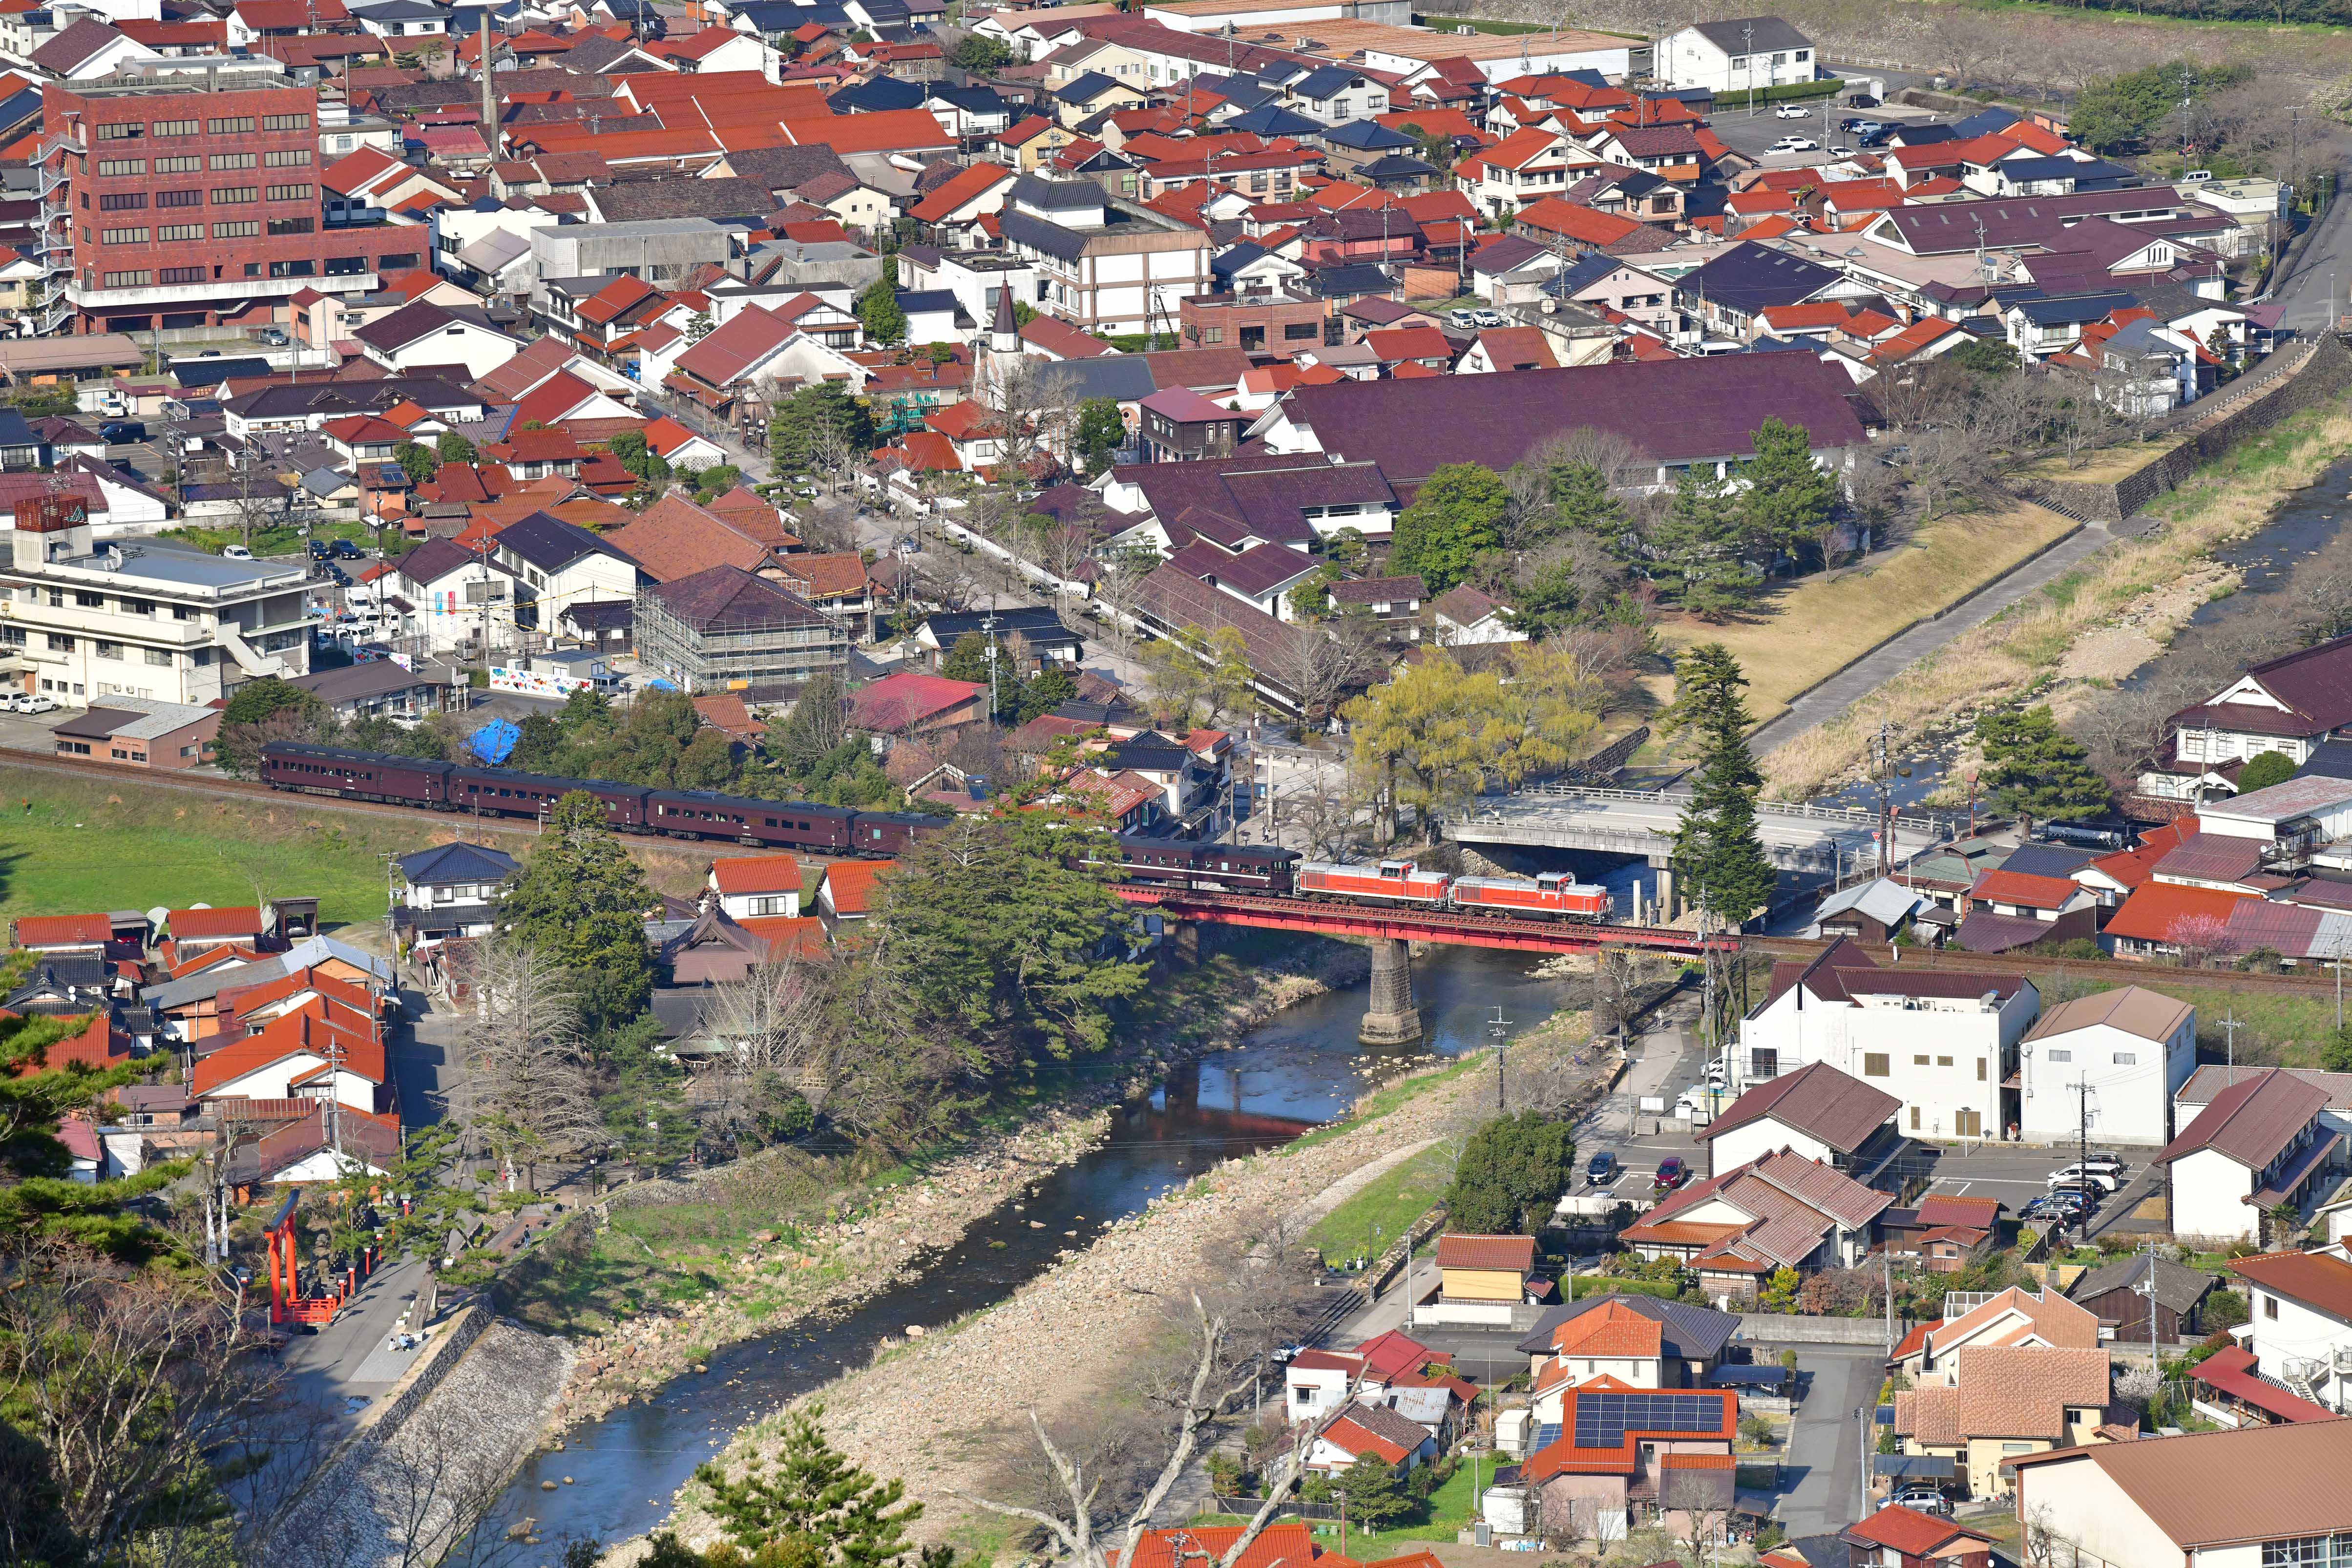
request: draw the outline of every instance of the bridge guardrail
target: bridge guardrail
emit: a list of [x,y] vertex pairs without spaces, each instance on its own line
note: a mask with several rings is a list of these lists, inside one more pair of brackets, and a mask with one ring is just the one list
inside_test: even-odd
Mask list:
[[[1654,805],[1675,803],[1685,798],[1664,790],[1639,790],[1611,787],[1541,783],[1526,785],[1515,793],[1521,797],[1537,795],[1564,799],[1614,800]],[[1805,802],[1773,802],[1759,800],[1755,808],[1759,813],[1819,820],[1832,820],[1874,827],[1881,819],[1879,812],[1867,807],[1832,807]],[[1898,810],[1894,813],[1897,827],[1910,825],[1949,836],[1957,833],[1958,820],[1936,813]]]

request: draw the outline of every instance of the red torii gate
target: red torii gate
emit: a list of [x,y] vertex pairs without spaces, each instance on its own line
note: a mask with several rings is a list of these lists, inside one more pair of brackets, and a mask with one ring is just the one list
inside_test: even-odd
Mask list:
[[266,1229],[270,1298],[270,1321],[273,1325],[293,1322],[320,1325],[331,1321],[342,1303],[349,1300],[379,1260],[374,1245],[362,1246],[357,1260],[334,1276],[324,1297],[302,1296],[299,1281],[299,1247],[294,1218],[300,1197],[299,1188],[289,1190]]

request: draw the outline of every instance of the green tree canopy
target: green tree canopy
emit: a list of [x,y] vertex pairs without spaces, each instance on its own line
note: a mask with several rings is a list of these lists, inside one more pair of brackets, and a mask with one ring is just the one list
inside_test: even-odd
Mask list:
[[1828,526],[1839,489],[1835,478],[1813,461],[1807,430],[1768,417],[1752,435],[1755,455],[1739,471],[1746,486],[1738,498],[1742,538],[1748,547],[1790,554],[1819,544]]
[[216,754],[223,769],[239,777],[253,777],[258,769],[262,747],[272,740],[310,740],[325,738],[333,729],[332,713],[318,696],[278,676],[262,676],[236,686],[224,707],[215,743]]
[[2272,750],[2259,753],[2246,761],[2236,782],[2239,793],[2245,793],[2284,782],[2294,776],[2296,764],[2281,752]]
[[1670,862],[1687,903],[1709,907],[1717,919],[1732,927],[1741,926],[1769,903],[1777,875],[1757,832],[1755,801],[1761,781],[1746,737],[1752,722],[1742,694],[1748,683],[1737,660],[1718,643],[1689,648],[1676,663],[1676,698],[1663,716],[1668,732],[1696,737],[1698,766],[1692,795],[1675,831]]
[[420,484],[434,478],[442,461],[433,450],[409,440],[396,446],[394,455],[396,462],[411,483]]
[[[940,673],[945,678],[986,685],[990,679],[988,639],[980,632],[969,631],[960,635],[940,661]],[[1000,649],[1000,662],[1003,656]]]
[[1477,555],[1498,545],[1497,525],[1511,501],[1502,478],[1479,463],[1462,463],[1438,465],[1395,524],[1389,570],[1397,574],[1419,574],[1433,595],[1441,594],[1462,582]]
[[68,1058],[63,1049],[93,1028],[94,1016],[0,1016],[0,1245],[17,1246],[36,1237],[59,1238],[126,1259],[143,1256],[160,1239],[122,1207],[131,1199],[177,1178],[185,1166],[159,1162],[134,1176],[88,1184],[70,1177],[70,1154],[56,1134],[58,1122],[68,1113],[88,1110],[110,1090],[142,1077],[142,1067],[128,1061],[96,1069]]
[[753,1458],[740,1477],[731,1477],[712,1463],[698,1468],[695,1478],[709,1493],[709,1509],[732,1542],[749,1553],[787,1540],[808,1543],[808,1568],[884,1568],[915,1552],[906,1531],[923,1513],[921,1502],[906,1500],[902,1481],[881,1482],[833,1448],[822,1430],[823,1406],[790,1412],[772,1459]]
[[619,1026],[644,1010],[650,998],[654,966],[642,921],[657,900],[606,821],[604,806],[595,797],[581,789],[557,800],[542,834],[514,881],[504,909],[518,941],[546,954],[574,975],[581,988],[581,1015],[592,1029]]
[[441,463],[470,464],[476,461],[478,455],[475,445],[469,439],[453,430],[439,433],[435,444],[435,453]]
[[1531,1229],[1547,1221],[1559,1197],[1574,1183],[1575,1146],[1570,1124],[1534,1109],[1488,1121],[1466,1140],[1445,1199],[1450,1229],[1475,1234],[1511,1234]]
[[1653,529],[1649,544],[1652,576],[1662,592],[1693,615],[1718,621],[1743,606],[1760,585],[1760,577],[1739,558],[1738,548],[1739,531],[1738,511],[1720,477],[1709,467],[1694,464],[1680,474],[1666,511]]
[[2089,764],[2086,748],[2058,729],[2049,706],[2043,706],[2024,711],[1986,714],[1978,719],[1973,732],[1987,762],[1982,780],[1995,810],[2026,821],[2074,821],[2103,815],[2111,806],[2108,785]]
[[803,385],[776,407],[771,420],[769,457],[779,476],[808,473],[814,465],[813,445],[820,431],[831,430],[852,454],[862,454],[873,448],[875,434],[871,413],[864,402],[853,396],[843,383],[829,382]]
[[895,344],[906,340],[909,321],[896,298],[898,273],[896,256],[882,256],[880,276],[856,297],[853,308],[870,337],[882,344]]
[[1127,441],[1127,428],[1117,401],[1107,396],[1084,399],[1079,405],[1075,444],[1088,477],[1098,476],[1110,465],[1113,453]]

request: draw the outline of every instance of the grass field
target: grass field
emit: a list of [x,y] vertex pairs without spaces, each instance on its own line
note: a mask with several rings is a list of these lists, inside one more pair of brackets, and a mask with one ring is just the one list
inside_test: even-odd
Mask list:
[[[2260,530],[2284,501],[2352,444],[2352,400],[2340,398],[2299,413],[2241,444],[2145,509],[2170,526],[2107,545],[2073,570],[1901,672],[1831,721],[1803,732],[1760,759],[1771,799],[1804,800],[1854,777],[1870,735],[1884,722],[1912,737],[1932,734],[1961,714],[2004,701],[2045,682],[2079,636],[2107,623],[2145,597],[2203,568],[2216,546]],[[2150,628],[2160,642],[2171,627]]]
[[[1475,1465],[1467,1460],[1429,1497],[1425,1520],[1379,1532],[1350,1526],[1347,1535],[1345,1554],[1353,1561],[1363,1562],[1404,1554],[1429,1542],[1453,1542],[1459,1531],[1471,1523],[1478,1485],[1493,1483],[1493,1460],[1481,1456]],[[1318,1545],[1332,1552],[1340,1551],[1340,1530],[1337,1522],[1318,1521],[1311,1525]],[[1238,1525],[1247,1521],[1240,1515],[1203,1514],[1191,1521],[1197,1526]]]
[[1307,1234],[1305,1242],[1328,1260],[1376,1257],[1432,1207],[1444,1194],[1452,1178],[1456,1152],[1450,1145],[1440,1143],[1402,1162],[1339,1205]]
[[[449,841],[457,831],[455,821],[425,813],[379,814],[327,809],[299,800],[213,796],[149,784],[137,775],[84,781],[0,764],[0,916],[213,904],[247,904],[274,897],[317,896],[325,926],[358,924],[380,932],[387,907],[388,858]],[[703,878],[710,855],[688,846],[633,842],[630,847],[657,890],[680,894]],[[464,836],[525,854],[533,838],[530,827],[499,828],[467,821]]]
[[2080,467],[2071,466],[2062,458],[2046,459],[2021,471],[2028,477],[2062,482],[2110,483],[2139,469],[2181,443],[2178,439],[2123,444],[2089,455],[2089,460]]
[[1717,625],[1676,613],[1664,618],[1657,628],[1660,641],[1672,650],[1718,641],[1738,657],[1751,684],[1750,704],[1759,723],[1783,712],[1793,698],[1901,631],[1953,605],[2076,528],[2073,520],[2038,507],[2021,504],[2004,511],[1948,517],[1922,525],[1908,542],[1852,570],[1802,579],[1768,592],[1750,615]]
[[2151,973],[2143,966],[2121,962],[2062,964],[2034,977],[2046,1009],[2062,1001],[2135,984],[2146,985],[2195,1007],[2201,1059],[2221,1060],[2230,1046],[2224,1018],[2235,1018],[2235,1061],[2241,1064],[2319,1067],[2321,1048],[2335,1031],[2335,1004],[2332,993],[2231,985],[2226,973],[2198,978],[2193,972],[2167,968]]

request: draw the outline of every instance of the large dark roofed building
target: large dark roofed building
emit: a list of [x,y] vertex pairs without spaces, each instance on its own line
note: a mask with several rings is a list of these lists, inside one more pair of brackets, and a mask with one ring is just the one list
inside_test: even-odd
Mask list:
[[1868,439],[1849,397],[1853,384],[1844,372],[1809,355],[1740,355],[1478,375],[1297,387],[1254,428],[1277,452],[1319,451],[1344,458],[1374,460],[1403,501],[1443,463],[1474,462],[1506,471],[1545,440],[1583,426],[1622,437],[1645,460],[1667,466],[1751,457],[1754,430],[1769,416],[1805,429],[1817,454],[1860,446]]
[[691,693],[736,693],[751,703],[788,698],[817,673],[843,674],[847,665],[848,640],[845,626],[781,587],[738,567],[722,565],[639,591],[635,620],[639,656],[648,671]]

